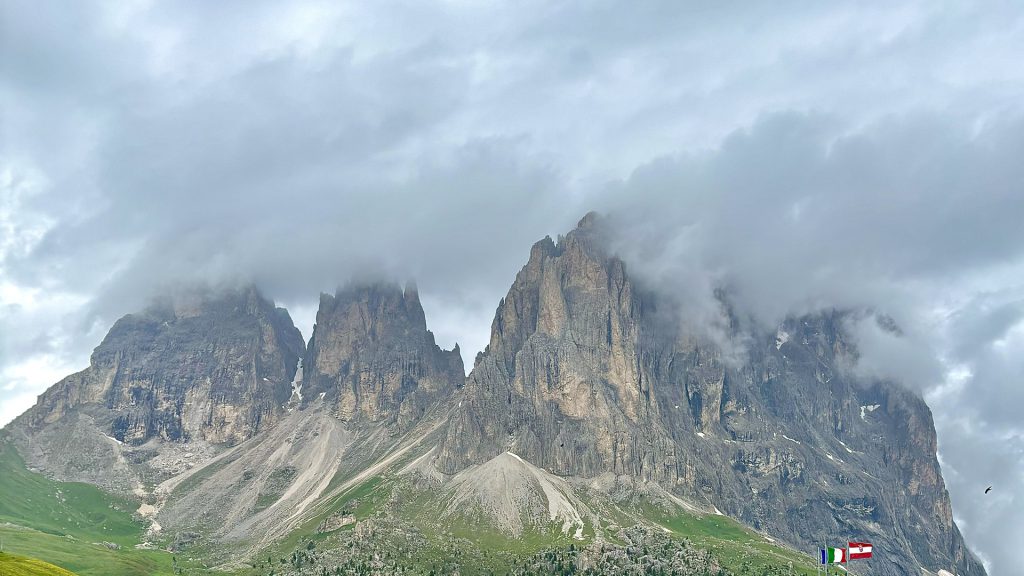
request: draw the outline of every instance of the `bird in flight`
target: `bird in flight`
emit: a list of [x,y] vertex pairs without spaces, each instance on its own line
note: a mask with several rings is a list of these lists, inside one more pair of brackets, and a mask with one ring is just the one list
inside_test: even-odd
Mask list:
[[985,490],[985,494],[989,493],[992,489],[992,486],[990,486]]

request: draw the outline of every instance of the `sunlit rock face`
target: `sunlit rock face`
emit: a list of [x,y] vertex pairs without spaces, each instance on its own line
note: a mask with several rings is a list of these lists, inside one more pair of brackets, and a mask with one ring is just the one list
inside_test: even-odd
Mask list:
[[791,319],[771,330],[741,329],[737,320],[727,330],[743,347],[728,350],[680,316],[669,287],[641,288],[629,277],[625,264],[606,249],[601,219],[590,214],[563,239],[538,241],[495,314],[489,346],[478,358],[449,422],[435,465],[451,474],[510,450],[539,467],[564,476],[592,477],[608,472],[651,480],[690,500],[714,508],[810,552],[820,545],[858,539],[878,542],[872,574],[912,574],[954,567],[959,574],[983,574],[983,567],[967,552],[953,519],[936,456],[935,434],[930,412],[920,397],[893,384],[859,379],[849,370],[857,355],[844,334],[844,314],[831,312]]
[[424,313],[415,286],[409,285],[404,290],[393,284],[377,283],[373,284],[353,284],[341,289],[334,295],[323,294],[304,366],[302,400],[304,405],[321,400],[331,406],[337,417],[348,422],[385,422],[404,428],[421,417],[441,400],[450,400],[452,392],[464,382],[464,369],[458,346],[450,351],[442,350],[435,342],[433,334],[427,330]]

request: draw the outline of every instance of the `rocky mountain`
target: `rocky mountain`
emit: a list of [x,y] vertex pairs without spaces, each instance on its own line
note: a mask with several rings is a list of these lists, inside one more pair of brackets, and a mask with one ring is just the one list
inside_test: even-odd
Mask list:
[[640,287],[627,275],[626,264],[606,251],[600,219],[591,214],[557,244],[548,237],[534,245],[527,263],[496,310],[489,346],[476,361],[435,462],[448,475],[509,451],[560,476],[589,478],[608,473],[654,481],[675,495],[726,514],[810,552],[828,542],[862,539],[878,543],[872,574],[919,574],[918,566],[964,574],[983,574],[983,568],[967,551],[952,518],[950,502],[938,467],[934,426],[923,399],[893,384],[861,380],[848,367],[856,353],[844,336],[844,315],[834,312],[790,320],[771,333],[754,333],[747,339],[740,359],[699,328],[677,317],[671,298]]
[[433,334],[427,330],[424,313],[415,286],[400,287],[385,283],[360,283],[340,288],[334,296],[322,294],[315,326],[289,408],[277,426],[197,467],[158,485],[151,496],[156,524],[167,534],[188,533],[205,542],[214,542],[222,550],[248,557],[315,518],[331,513],[331,502],[352,487],[375,476],[408,452],[417,450],[434,439],[452,393],[466,378],[458,348],[447,352],[436,345]]
[[[579,572],[623,574],[662,569],[684,574],[781,573],[787,562],[804,574],[815,572],[808,556],[820,545],[867,539],[876,545],[869,573],[885,575],[985,574],[956,529],[936,456],[936,439],[930,412],[920,397],[894,384],[856,375],[857,349],[845,334],[852,315],[833,311],[791,319],[769,330],[735,316],[724,293],[719,300],[729,324],[710,330],[691,321],[670,287],[644,285],[608,247],[603,220],[590,214],[563,238],[538,241],[495,314],[489,343],[466,378],[458,346],[449,352],[436,345],[414,286],[359,282],[321,296],[315,327],[307,347],[287,315],[252,288],[181,295],[119,320],[94,353],[88,368],[56,384],[0,435],[0,463],[19,480],[12,491],[32,478],[32,500],[56,499],[52,510],[70,509],[54,480],[84,481],[131,500],[135,519],[144,523],[143,547],[160,547],[218,571],[250,574],[395,573],[552,573]],[[0,500],[0,520],[31,525],[31,514],[12,515]]]
[[36,404],[7,427],[29,465],[62,480],[86,481],[120,491],[135,489],[140,468],[173,469],[174,462],[162,462],[157,445],[194,443],[200,451],[206,446],[239,443],[269,427],[281,417],[305,343],[286,312],[261,296],[254,287],[219,292],[197,291],[158,301],[139,314],[130,314],[118,320],[91,356],[89,367],[58,382],[39,397]]
[[58,480],[84,481],[139,499],[138,516],[148,522],[150,538],[170,538],[169,547],[215,543],[226,551],[217,558],[248,554],[284,536],[304,520],[303,513],[373,468],[378,459],[393,458],[431,435],[420,423],[437,428],[451,394],[466,378],[459,350],[441,350],[428,330],[415,287],[377,283],[348,285],[333,296],[323,294],[308,352],[288,315],[251,288],[218,292],[202,291],[157,302],[141,313],[120,318],[93,354],[88,368],[59,382],[40,396],[36,405],[4,429],[30,467]]
[[303,401],[306,406],[314,399],[322,398],[342,421],[391,421],[401,428],[407,428],[441,399],[448,398],[464,379],[464,369],[458,345],[446,352],[436,345],[433,334],[427,330],[425,317],[415,285],[409,284],[404,291],[393,285],[379,284],[354,284],[339,290],[334,296],[322,294],[314,328],[303,369]]

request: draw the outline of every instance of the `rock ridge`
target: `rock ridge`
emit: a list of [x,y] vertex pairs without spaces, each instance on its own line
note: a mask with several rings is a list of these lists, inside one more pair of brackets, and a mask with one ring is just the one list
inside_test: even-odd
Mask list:
[[479,355],[450,418],[434,463],[441,472],[453,475],[510,451],[559,476],[591,478],[608,473],[657,482],[681,498],[718,510],[810,552],[825,538],[857,537],[899,544],[878,553],[872,568],[880,574],[898,575],[945,569],[961,574],[984,574],[983,567],[967,550],[955,525],[936,456],[935,432],[930,412],[921,397],[892,383],[863,380],[846,368],[857,355],[845,332],[846,314],[832,311],[792,318],[774,330],[752,329],[740,362],[712,338],[679,322],[670,297],[639,287],[630,277],[624,263],[607,249],[601,217],[589,213],[574,230],[556,242],[548,237],[536,243],[505,298],[498,304],[487,349]]
[[116,441],[138,446],[152,439],[172,441],[205,440],[214,443],[236,443],[253,436],[258,430],[274,421],[290,393],[290,384],[305,344],[284,308],[277,308],[252,286],[219,292],[197,291],[173,298],[162,298],[138,314],[128,314],[117,321],[91,356],[89,367],[62,380],[41,395],[35,405],[11,424],[31,431],[60,421],[73,412],[83,410],[98,418],[102,429]]
[[337,417],[346,422],[393,422],[400,430],[409,427],[441,401],[449,398],[466,377],[458,344],[448,352],[436,345],[433,333],[427,330],[425,316],[415,285],[410,283],[402,290],[397,284],[379,283],[353,283],[338,290],[334,295],[322,294],[315,325],[303,366],[304,404],[321,400],[331,406]]

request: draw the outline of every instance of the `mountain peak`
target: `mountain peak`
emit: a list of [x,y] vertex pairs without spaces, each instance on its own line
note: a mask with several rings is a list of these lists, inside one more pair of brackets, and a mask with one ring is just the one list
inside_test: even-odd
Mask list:
[[[535,244],[530,257],[496,311],[490,343],[469,374],[460,404],[453,410],[436,462],[443,473],[459,474],[513,451],[531,464],[560,476],[591,478],[604,474],[627,476],[665,486],[677,497],[725,513],[801,547],[810,549],[816,536],[839,525],[870,533],[877,525],[900,526],[889,537],[913,543],[909,551],[892,550],[877,558],[879,573],[900,574],[898,566],[956,566],[961,573],[978,573],[978,563],[962,553],[935,456],[934,432],[925,402],[904,389],[857,381],[844,368],[846,350],[840,326],[829,317],[798,319],[788,338],[752,337],[746,358],[731,364],[720,344],[690,332],[677,317],[659,312],[659,296],[638,290],[627,274],[624,262],[608,252],[602,219],[592,212],[555,245],[548,237]],[[818,499],[835,505],[808,512],[806,502]],[[882,407],[868,416],[863,406]],[[881,499],[880,494],[908,495]]]
[[321,398],[330,405],[343,420],[400,421],[403,426],[423,414],[436,400],[450,393],[465,378],[459,350],[445,351],[436,345],[433,334],[426,328],[426,321],[415,284],[410,282],[404,289],[393,283],[352,283],[340,289],[333,297],[321,298],[321,304],[303,368],[304,400],[307,404]]
[[596,226],[601,221],[602,217],[597,211],[589,211],[577,222],[577,228],[583,229],[592,228]]
[[[254,288],[212,290],[204,288],[178,292],[158,299],[140,312],[119,318],[92,354],[88,368],[65,378],[40,395],[35,405],[9,425],[18,440],[26,461],[60,479],[89,482],[126,489],[120,481],[135,474],[118,453],[117,444],[136,446],[150,442],[179,443],[198,441],[208,444],[234,444],[249,438],[278,419],[289,396],[291,382],[305,343],[286,312],[261,296]],[[60,439],[52,444],[42,439]]]

